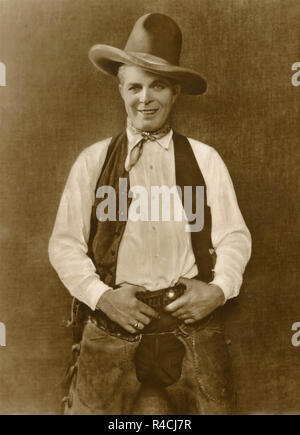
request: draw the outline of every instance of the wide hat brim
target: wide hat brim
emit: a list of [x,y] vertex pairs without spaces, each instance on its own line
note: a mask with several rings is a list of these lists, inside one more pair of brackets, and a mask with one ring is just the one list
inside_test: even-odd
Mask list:
[[94,65],[105,74],[116,76],[120,65],[125,64],[139,67],[153,73],[173,79],[180,83],[182,94],[198,95],[202,94],[206,91],[207,85],[206,80],[198,73],[194,70],[171,64],[163,59],[146,53],[132,52],[125,51],[109,45],[98,44],[91,47],[89,54],[89,58]]

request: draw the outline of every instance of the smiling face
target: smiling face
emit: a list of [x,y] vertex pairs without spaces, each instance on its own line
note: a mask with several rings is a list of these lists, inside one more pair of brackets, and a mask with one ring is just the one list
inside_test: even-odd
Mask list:
[[180,85],[174,84],[168,79],[153,73],[148,72],[138,67],[126,65],[122,65],[119,69],[119,78],[120,82],[119,87],[120,93],[124,101],[127,114],[134,126],[138,129],[148,131],[155,131],[162,127],[167,122],[176,99],[180,93]]

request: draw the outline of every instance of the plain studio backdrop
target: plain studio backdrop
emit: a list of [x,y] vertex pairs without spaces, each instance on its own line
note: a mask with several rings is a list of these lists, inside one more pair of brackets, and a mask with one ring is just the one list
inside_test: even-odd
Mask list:
[[227,164],[235,186],[240,207],[253,237],[253,254],[245,275],[244,283],[228,322],[228,335],[236,380],[237,413],[300,413],[299,379],[300,375],[300,348],[292,345],[292,324],[300,320],[300,304],[297,283],[299,260],[299,208],[296,194],[298,190],[299,106],[300,88],[292,85],[292,65],[300,59],[299,40],[300,5],[298,0],[151,0],[0,0],[0,61],[6,64],[7,87],[0,87],[1,193],[1,290],[0,321],[6,324],[6,346],[0,347],[0,413],[60,413],[61,383],[70,355],[71,331],[62,325],[69,317],[71,298],[48,262],[47,247],[64,183],[73,162],[81,150],[95,142],[117,133],[124,127],[125,114],[114,80],[96,71],[87,56],[90,45],[104,43],[123,48],[132,27],[138,17],[149,12],[167,13],[176,20],[183,32],[182,64],[202,72],[208,81],[208,89],[205,95],[198,97],[183,96],[178,103],[174,115],[174,126],[180,132],[200,140],[216,148]]

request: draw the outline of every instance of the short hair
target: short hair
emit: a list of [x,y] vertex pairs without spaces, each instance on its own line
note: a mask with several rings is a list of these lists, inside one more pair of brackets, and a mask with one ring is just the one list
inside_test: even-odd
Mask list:
[[124,82],[123,77],[124,77],[123,75],[124,67],[127,65],[123,64],[120,64],[119,68],[118,69],[117,76],[119,80],[119,83],[123,84],[123,80]]

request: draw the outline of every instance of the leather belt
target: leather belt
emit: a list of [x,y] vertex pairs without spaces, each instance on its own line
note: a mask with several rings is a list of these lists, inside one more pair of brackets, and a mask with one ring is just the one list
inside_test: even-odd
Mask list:
[[99,310],[92,311],[85,304],[79,303],[75,309],[76,313],[75,318],[75,342],[79,341],[82,331],[76,332],[76,325],[78,326],[83,323],[92,322],[96,324],[99,328],[103,329],[110,334],[123,338],[129,341],[136,341],[141,334],[154,333],[158,333],[172,331],[182,322],[164,311],[164,307],[181,296],[186,288],[184,284],[178,284],[173,287],[166,288],[156,291],[138,292],[136,295],[137,298],[157,311],[160,315],[160,319],[153,319],[149,325],[145,326],[144,330],[136,333],[137,334],[131,334],[109,318],[106,314]]
[[136,295],[137,299],[159,312],[161,312],[164,308],[166,306],[184,294],[186,287],[184,284],[178,284],[173,287],[163,289],[156,291],[138,292]]

